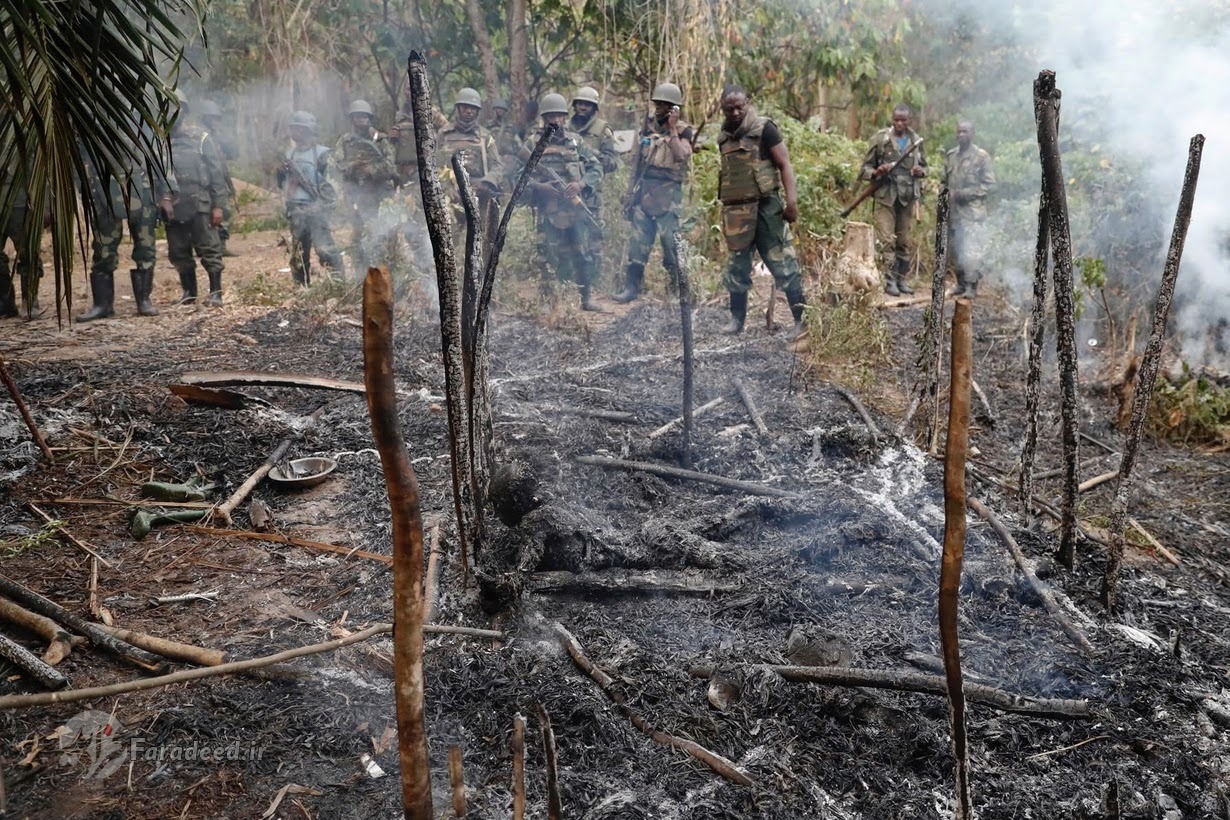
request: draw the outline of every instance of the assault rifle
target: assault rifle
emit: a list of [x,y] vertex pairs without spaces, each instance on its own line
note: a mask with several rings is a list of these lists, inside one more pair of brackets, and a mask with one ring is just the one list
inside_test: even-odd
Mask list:
[[841,218],[846,218],[859,205],[879,189],[898,167],[924,142],[924,138],[918,138],[884,174],[874,176],[870,183],[848,207],[841,212]]
[[320,193],[318,187],[309,181],[300,166],[291,159],[287,159],[283,165],[294,179],[295,182],[315,201],[319,201],[320,197]]
[[369,167],[373,164],[380,164],[385,162],[385,157],[373,140],[361,137],[356,134],[354,139],[351,143],[361,146],[359,152],[360,156],[353,160],[350,170],[346,176],[348,181],[357,183],[368,182],[383,182],[388,180],[375,180],[370,177]]
[[[572,200],[572,203],[581,209],[594,226],[601,228],[601,225],[594,214],[584,203],[579,195]],[[547,171],[553,179],[559,193],[563,194],[568,184],[552,167],[540,165],[539,167]]]

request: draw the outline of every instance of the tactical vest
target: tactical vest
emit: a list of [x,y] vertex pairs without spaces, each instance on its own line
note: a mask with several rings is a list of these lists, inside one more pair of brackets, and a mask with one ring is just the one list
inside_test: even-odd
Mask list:
[[[686,181],[690,161],[690,157],[680,161],[675,158],[670,145],[671,134],[659,127],[655,114],[649,114],[640,134],[639,154],[644,180],[667,180],[681,184]],[[681,133],[687,130],[690,126],[680,120],[678,126]]]
[[488,176],[489,161],[485,137],[489,134],[483,127],[477,127],[468,132],[458,130],[452,123],[441,130],[439,137],[440,149],[437,162],[441,168],[451,168],[451,158],[457,151],[462,151],[463,163],[471,177],[476,179]]
[[572,129],[582,138],[586,145],[596,154],[600,154],[604,131],[608,126],[606,121],[595,115],[587,123],[584,129]]
[[173,219],[180,222],[189,221],[199,213],[209,213],[211,209],[211,175],[204,151],[209,134],[191,127],[174,132],[170,139],[172,166],[177,188],[177,198],[174,206]]
[[770,119],[766,117],[757,117],[753,126],[739,138],[724,130],[719,135],[718,144],[721,155],[718,196],[721,202],[726,205],[742,204],[756,201],[781,188],[780,172],[771,159],[761,159],[761,145],[764,128]]
[[[546,168],[554,171],[565,183],[582,181],[584,167],[579,148],[581,136],[572,131],[566,131],[564,143],[548,143],[541,157],[536,175],[541,181],[556,186],[560,185]],[[579,207],[562,196],[548,194],[536,199],[535,205],[551,224],[559,229],[569,227],[577,220]],[[542,129],[537,129],[529,140],[536,144],[542,135]]]
[[[317,144],[308,149],[291,148],[287,151],[285,159],[293,163],[303,174],[304,178],[316,188],[318,193],[322,184],[326,181],[324,169],[329,150],[326,146]],[[286,184],[285,200],[288,204],[294,202],[311,202],[315,200],[291,174]]]

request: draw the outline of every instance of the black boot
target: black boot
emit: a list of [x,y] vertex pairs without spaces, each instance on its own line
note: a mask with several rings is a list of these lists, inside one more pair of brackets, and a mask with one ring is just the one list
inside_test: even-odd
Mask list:
[[967,283],[964,295],[966,298],[973,299],[976,297],[977,293],[978,280],[974,280]]
[[620,304],[632,302],[639,297],[644,275],[644,268],[642,264],[629,262],[626,269],[626,285],[624,291],[612,298]]
[[592,301],[592,289],[590,284],[580,285],[581,308],[583,311],[596,312],[600,313],[605,312],[602,307]]
[[906,296],[914,294],[914,290],[908,285],[907,280],[909,273],[909,260],[897,260],[897,272],[896,279],[897,288],[901,294]]
[[894,271],[889,271],[886,275],[886,282],[884,290],[885,294],[890,296],[897,297],[901,295],[901,292],[898,288],[896,280],[896,275]]
[[198,296],[197,285],[197,280],[195,268],[189,271],[179,270],[179,276],[183,293],[177,303],[181,305],[194,304]]
[[8,318],[20,316],[16,301],[16,296],[11,275],[8,270],[0,269],[0,318]]
[[113,316],[114,282],[113,273],[91,272],[90,277],[93,304],[92,308],[77,317],[77,322],[88,322]]
[[153,305],[151,301],[153,270],[147,270],[135,269],[130,271],[130,276],[134,298],[138,314],[142,316],[155,316],[160,313]]
[[966,294],[967,290],[967,284],[964,272],[959,270],[956,272],[956,287],[953,292],[953,295],[958,297]]
[[210,293],[206,300],[205,304],[210,307],[220,307],[223,305],[222,294],[222,270],[215,272],[209,272],[208,277],[209,279]]
[[801,287],[785,291],[786,295],[794,321],[794,338],[797,338],[805,333],[805,327],[803,321],[803,316],[806,305],[806,301],[803,293]]
[[720,331],[728,335],[737,335],[743,331],[746,319],[748,298],[747,292],[738,293],[733,292],[729,293],[731,320]]

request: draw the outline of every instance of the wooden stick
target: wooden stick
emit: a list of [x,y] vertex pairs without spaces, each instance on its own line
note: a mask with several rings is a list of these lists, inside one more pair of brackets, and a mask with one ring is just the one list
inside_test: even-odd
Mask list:
[[166,665],[160,658],[115,638],[105,632],[96,625],[86,621],[39,594],[13,581],[6,576],[0,575],[0,594],[29,609],[52,619],[71,630],[87,638],[92,645],[104,649],[131,664],[147,671],[162,672]]
[[428,623],[433,619],[437,595],[440,552],[440,534],[439,525],[435,524],[429,536],[430,545],[424,593],[423,612],[422,620],[424,624]]
[[688,469],[693,468],[693,455],[692,451],[694,411],[694,374],[692,308],[692,296],[689,277],[685,261],[680,259],[684,244],[680,232],[676,229],[670,239],[675,249],[675,276],[678,281],[683,363],[682,374],[683,466]]
[[231,513],[252,491],[264,478],[274,466],[281,462],[292,444],[292,439],[286,438],[281,441],[275,449],[257,469],[237,488],[227,500],[215,508],[215,512],[221,521],[231,524]]
[[630,594],[711,596],[739,592],[743,587],[738,584],[720,584],[689,574],[657,570],[638,572],[617,569],[586,573],[577,573],[565,571],[534,572],[529,578],[529,588],[536,593],[558,593],[622,595]]
[[733,377],[732,382],[736,390],[744,404],[752,421],[760,435],[765,436],[769,436],[769,430],[760,412],[743,382],[739,377]]
[[83,638],[73,636],[54,620],[30,611],[5,598],[0,598],[0,620],[17,626],[49,642],[42,659],[46,664],[54,666],[70,654],[74,645],[86,642]]
[[1033,470],[1037,446],[1039,399],[1045,327],[1046,304],[1049,290],[1048,267],[1050,248],[1049,217],[1046,195],[1046,184],[1043,180],[1040,194],[1034,264],[1033,301],[1031,319],[1025,397],[1025,433],[1021,454],[1021,469],[1018,495],[1026,524],[1032,519]]
[[580,463],[604,468],[646,472],[663,477],[705,483],[750,495],[785,498],[799,498],[798,494],[756,483],[737,480],[711,474],[676,468],[644,462],[629,461],[600,456],[579,456],[575,459]]
[[1093,655],[1095,650],[1083,631],[1072,622],[1049,586],[1036,576],[1032,562],[1027,557],[1001,520],[990,511],[979,499],[971,497],[966,500],[971,509],[989,523],[1007,549],[1031,588],[1066,635],[1088,655]]
[[8,662],[21,669],[25,675],[46,689],[61,689],[68,685],[68,680],[64,675],[23,647],[0,633],[0,659]]
[[990,425],[994,426],[996,421],[987,396],[979,386],[976,380],[971,379],[971,388],[982,406],[985,417]]
[[431,820],[433,816],[429,756],[424,711],[423,646],[423,551],[422,524],[417,483],[401,430],[396,401],[393,344],[393,282],[387,270],[370,267],[363,286],[363,337],[365,382],[374,438],[380,455],[391,510],[394,557],[394,645],[397,721],[405,817],[409,820]]
[[122,628],[112,627],[101,624],[97,627],[110,635],[138,647],[170,659],[187,661],[200,666],[219,666],[226,662],[226,656],[223,651],[208,649],[193,645],[181,643]]
[[562,820],[562,802],[559,789],[558,774],[558,758],[554,733],[549,716],[542,704],[538,702],[535,706],[536,715],[539,722],[544,748],[544,761],[546,772],[546,783],[548,799],[547,820]]
[[1151,332],[1141,362],[1133,398],[1131,415],[1120,464],[1120,479],[1112,502],[1109,528],[1111,543],[1103,581],[1102,600],[1107,612],[1113,615],[1115,611],[1117,588],[1124,550],[1124,533],[1129,492],[1139,442],[1143,435],[1160,365],[1168,320],[1192,212],[1205,139],[1203,135],[1198,134],[1190,140],[1188,159],[1171,239],[1155,306]]
[[454,745],[449,747],[449,775],[452,794],[452,805],[454,817],[464,818],[466,814],[466,802],[462,750],[460,746]]
[[[684,422],[684,417],[680,416],[670,421],[651,432],[647,437],[651,440],[656,439],[666,434]],[[710,410],[719,406],[724,403],[724,397],[718,397],[695,409],[692,415],[693,419],[697,418]]]
[[950,208],[950,194],[947,186],[943,185],[937,198],[935,238],[935,255],[933,273],[930,311],[924,337],[924,361],[927,367],[925,395],[931,404],[931,416],[928,431],[929,452],[936,454],[938,446],[940,407],[940,382],[943,354],[943,321],[945,309],[945,279],[947,268],[948,227]]
[[94,499],[62,497],[51,499],[42,499],[36,503],[71,506],[123,506],[137,508],[151,508],[155,507],[197,509],[209,509],[215,506],[212,502],[164,502],[148,500],[125,500],[108,498]]
[[526,724],[525,718],[518,713],[514,716],[513,725],[513,734],[511,743],[513,763],[512,789],[513,793],[513,820],[524,820],[526,801],[524,769],[524,744]]
[[1053,71],[1043,70],[1034,82],[1034,106],[1043,182],[1043,200],[1048,214],[1052,257],[1057,327],[1057,346],[1061,385],[1062,438],[1066,470],[1058,560],[1069,569],[1074,565],[1077,520],[1079,445],[1078,366],[1075,336],[1075,308],[1073,292],[1073,265],[1065,184],[1058,138],[1060,95]]
[[1134,518],[1129,517],[1126,522],[1131,526],[1165,559],[1173,565],[1177,567],[1182,565],[1178,557],[1170,550],[1163,545],[1147,530]]
[[207,678],[238,673],[269,666],[305,656],[332,651],[366,640],[374,636],[393,632],[393,625],[378,624],[344,638],[285,651],[254,659],[227,663],[217,666],[191,669],[160,676],[89,688],[31,695],[13,695],[0,697],[0,711],[90,700],[152,689]]
[[770,285],[770,293],[766,308],[765,320],[766,322],[766,331],[771,334],[776,333],[775,310],[777,295],[777,289],[776,280],[773,280]]
[[361,383],[308,375],[273,372],[239,371],[225,372],[191,372],[182,374],[179,379],[182,384],[220,387],[242,385],[311,388],[362,394],[365,388]]
[[[89,546],[68,532],[65,526],[61,525],[58,529],[59,534],[61,535],[72,544],[97,560],[109,569],[114,569],[113,565],[106,559]],[[45,522],[49,524],[56,520],[32,502],[27,502],[27,507]]]
[[969,298],[958,298],[955,303],[951,335],[951,347],[949,413],[945,451],[945,522],[938,602],[940,636],[950,708],[950,726],[953,749],[956,802],[954,820],[973,820],[965,694],[963,689],[958,627],[959,592],[966,534],[966,499],[965,472],[968,455],[972,364],[972,304]]
[[4,383],[22,418],[30,432],[34,441],[50,464],[54,464],[55,460],[53,455],[37,426],[28,408],[16,383],[13,379],[8,369],[2,352],[0,352],[0,378]]
[[1088,479],[1078,485],[1078,492],[1082,493],[1120,477],[1120,470],[1114,470]]
[[878,443],[880,436],[879,430],[862,403],[853,393],[838,385],[833,385],[834,390],[840,394],[856,411],[872,436],[873,442]]
[[[446,403],[449,429],[449,440],[459,556],[464,578],[468,577],[470,542],[473,526],[471,486],[467,472],[470,462],[467,449],[465,397],[466,393],[461,336],[462,331],[460,297],[450,221],[438,173],[430,87],[425,58],[417,51],[411,51],[408,61],[408,79],[424,214],[434,258],[440,307],[441,342],[444,365]],[[429,793],[420,808],[431,805]]]
[[579,642],[560,624],[556,623],[554,627],[557,638],[578,667],[600,686],[603,691],[632,724],[656,742],[685,752],[706,765],[731,782],[746,786],[752,786],[756,783],[732,761],[692,741],[683,739],[654,728],[650,722],[627,705],[627,699],[623,691],[608,674],[594,665],[586,656]]
[[226,537],[235,537],[294,546],[315,551],[360,558],[381,562],[387,565],[393,565],[393,556],[373,553],[355,548],[351,548],[274,533],[261,533],[242,530],[209,528],[193,525],[188,525],[183,528],[193,532]]

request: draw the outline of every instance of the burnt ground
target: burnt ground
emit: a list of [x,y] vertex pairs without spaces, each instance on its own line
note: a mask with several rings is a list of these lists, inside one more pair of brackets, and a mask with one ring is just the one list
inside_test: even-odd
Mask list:
[[[492,378],[499,457],[536,477],[543,505],[513,528],[491,520],[483,565],[494,573],[521,559],[541,571],[667,570],[720,589],[708,595],[540,593],[527,589],[494,616],[460,575],[453,532],[438,325],[413,292],[402,302],[396,340],[402,419],[429,524],[441,523],[446,561],[436,622],[505,630],[504,642],[428,635],[425,675],[437,817],[448,807],[447,747],[463,747],[470,817],[509,818],[512,717],[526,714],[529,816],[546,816],[543,754],[533,710],[545,706],[557,736],[564,816],[588,818],[915,818],[951,816],[952,779],[946,702],[935,696],[785,682],[756,664],[834,664],[899,670],[938,669],[936,598],[943,524],[941,464],[914,447],[872,436],[830,384],[759,326],[733,341],[716,333],[724,311],[708,304],[697,314],[697,404],[722,396],[725,402],[697,420],[696,469],[795,491],[799,499],[753,498],[703,485],[582,466],[574,458],[588,453],[678,464],[680,436],[647,434],[679,413],[678,311],[652,299],[591,322],[566,309],[539,316],[503,309],[494,317]],[[2,572],[83,614],[88,612],[89,556],[59,538],[34,538],[33,500],[111,563],[98,569],[98,599],[118,625],[251,658],[329,639],[339,624],[353,630],[391,618],[391,573],[379,562],[175,527],[133,540],[126,505],[53,504],[55,498],[134,500],[143,480],[209,476],[223,499],[289,434],[294,456],[342,454],[333,480],[299,494],[259,486],[278,532],[384,554],[391,551],[387,500],[362,397],[268,387],[241,391],[267,401],[236,412],[186,405],[165,389],[184,370],[269,369],[361,380],[362,354],[354,303],[343,295],[208,312],[174,308],[155,320],[118,319],[57,333],[53,322],[0,322],[6,358],[60,460],[53,468],[35,459],[10,402],[0,402]],[[1027,528],[1004,491],[972,481],[970,490],[1004,518],[1043,576],[1097,623],[1087,630],[1097,653],[1086,658],[1053,622],[989,527],[971,515],[961,609],[963,657],[968,678],[1025,694],[1090,700],[1093,719],[1054,719],[970,706],[975,801],[980,818],[1107,817],[1107,789],[1116,788],[1123,818],[1227,818],[1230,647],[1225,640],[1228,457],[1147,445],[1131,513],[1182,560],[1177,568],[1147,549],[1131,549],[1123,584],[1125,630],[1102,621],[1097,600],[1104,551],[1085,541],[1071,574],[1049,561],[1057,539],[1044,519]],[[0,712],[0,751],[11,816],[52,818],[261,817],[284,786],[298,785],[269,817],[356,818],[400,816],[393,684],[378,641],[292,662],[265,674],[217,678],[92,702]],[[1024,394],[1019,315],[992,297],[976,304],[976,375],[996,413],[972,433],[985,468],[1007,470],[1016,458]],[[551,630],[562,623],[654,725],[737,761],[757,785],[732,785],[687,755],[649,741],[562,652]],[[879,369],[865,397],[882,432],[896,428],[922,308],[887,310],[897,364]],[[134,678],[138,674],[94,650],[77,649],[60,666],[76,688]],[[1120,445],[1104,398],[1084,395],[1082,430],[1114,449]],[[1050,373],[1039,470],[1059,466],[1056,399]],[[702,666],[737,684],[740,696],[722,712],[709,702]],[[760,405],[772,434],[759,438],[730,383],[739,375]],[[1083,496],[1082,519],[1105,524],[1112,483]],[[90,709],[119,722],[118,747],[91,742]],[[561,411],[564,407],[632,411],[641,421],[626,425]],[[1086,477],[1114,469],[1117,458],[1085,444]],[[279,265],[270,235],[256,235],[248,258]],[[237,750],[226,761],[186,759],[193,744]],[[34,690],[11,672],[0,681],[0,695]],[[156,604],[153,597],[216,592],[216,599]],[[327,402],[320,423],[299,437],[307,416]],[[365,753],[389,774],[374,780],[364,769]],[[1039,492],[1054,499],[1060,484],[1048,479]]]

